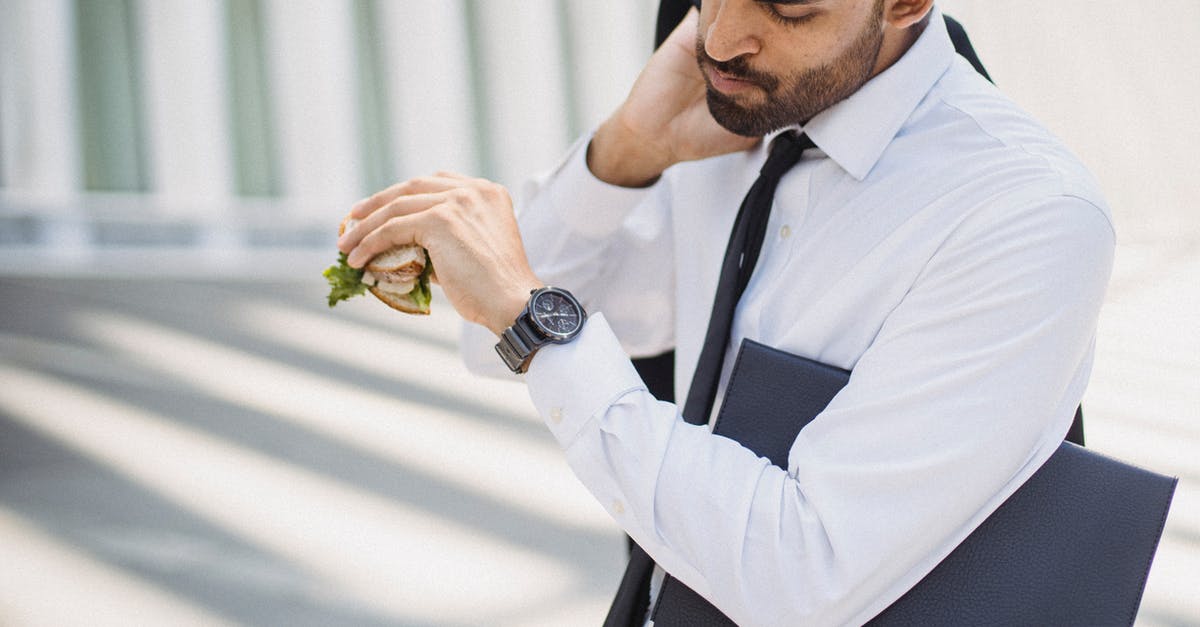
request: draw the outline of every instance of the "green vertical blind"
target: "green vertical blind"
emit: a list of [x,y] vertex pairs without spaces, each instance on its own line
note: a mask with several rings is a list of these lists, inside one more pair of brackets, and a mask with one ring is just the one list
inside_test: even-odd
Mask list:
[[477,162],[480,168],[480,176],[493,177],[496,170],[495,152],[491,139],[493,135],[490,128],[490,121],[486,111],[486,106],[490,99],[488,86],[483,74],[486,68],[485,53],[481,45],[483,28],[487,28],[482,22],[478,3],[482,0],[465,0],[464,15],[466,23],[468,43],[468,53],[471,89],[474,95],[472,112],[476,141]]
[[75,0],[76,21],[80,134],[83,157],[84,185],[87,190],[141,192],[151,189],[146,159],[146,141],[140,79],[140,62],[136,29],[135,3],[131,0]]
[[279,196],[282,192],[273,119],[268,67],[266,63],[262,0],[227,0],[228,29],[229,95],[230,117],[235,169],[235,190],[241,196]]
[[356,74],[359,125],[362,159],[362,192],[367,193],[381,189],[392,183],[396,172],[396,161],[393,153],[388,113],[391,92],[383,70],[383,42],[378,16],[377,0],[355,0],[354,7]]
[[[554,12],[548,29],[511,32],[514,22],[496,23],[498,15],[521,16],[521,11],[534,9],[519,0],[403,0],[336,0],[350,15],[350,66],[353,106],[343,114],[351,116],[360,189],[348,193],[371,192],[394,182],[399,175],[440,167],[440,159],[420,153],[420,147],[439,141],[438,130],[452,124],[467,130],[456,145],[469,151],[471,174],[494,177],[498,171],[520,169],[541,146],[508,136],[494,114],[498,108],[565,127],[562,136],[574,136],[593,122],[582,119],[580,103],[595,97],[596,86],[590,77],[573,72],[547,71],[537,93],[551,94],[550,102],[529,96],[497,67],[522,38],[543,37],[551,66],[573,68],[581,50],[618,45],[642,48],[644,41],[598,42],[590,31],[596,16],[610,14],[586,6],[587,0],[567,0],[538,6]],[[156,27],[150,12],[140,15],[144,0],[62,0],[73,18],[73,50],[67,51],[74,64],[75,149],[81,157],[83,191],[155,192],[151,139],[170,142],[172,130],[147,117],[148,106],[171,106],[150,100],[143,74],[143,30]],[[210,129],[228,138],[234,193],[242,197],[290,197],[283,165],[296,155],[280,154],[290,142],[282,142],[277,112],[305,104],[282,102],[272,60],[278,59],[279,45],[270,38],[277,20],[290,20],[290,11],[304,11],[303,5],[260,0],[209,0],[218,4],[224,23],[219,31],[221,58],[186,59],[181,62],[220,66],[225,114],[217,116],[228,127]],[[425,98],[429,86],[398,76],[393,65],[400,58],[418,63],[431,54],[458,57],[465,66],[451,68],[467,106],[441,112],[436,98],[419,107],[398,99]],[[393,36],[398,22],[418,29],[431,11],[460,23],[465,40],[432,37],[418,45]],[[12,165],[21,152],[0,154],[0,164]],[[540,68],[540,59],[527,59],[527,67]],[[641,0],[622,0],[618,4],[632,6]],[[423,115],[430,115],[438,124],[425,123]],[[401,110],[415,119],[398,119]],[[643,30],[620,27],[640,36]],[[406,154],[397,152],[403,142]]]

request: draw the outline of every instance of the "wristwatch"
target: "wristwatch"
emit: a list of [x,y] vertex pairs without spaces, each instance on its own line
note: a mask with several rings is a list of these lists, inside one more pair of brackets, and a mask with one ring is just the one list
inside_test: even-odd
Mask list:
[[553,287],[543,287],[531,291],[531,295],[525,307],[512,326],[505,329],[495,347],[497,352],[512,372],[520,374],[525,372],[532,356],[542,347],[548,344],[560,344],[569,342],[579,334],[587,317],[584,309],[575,297],[566,290]]

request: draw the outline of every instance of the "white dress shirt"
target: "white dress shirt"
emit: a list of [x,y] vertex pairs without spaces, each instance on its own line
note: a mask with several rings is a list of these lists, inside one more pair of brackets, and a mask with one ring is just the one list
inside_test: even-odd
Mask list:
[[[791,445],[786,471],[680,417],[678,407],[651,397],[628,359],[676,349],[675,390],[684,399],[705,335],[723,253],[737,208],[766,157],[766,142],[746,152],[673,166],[648,190],[620,189],[595,179],[585,166],[585,137],[554,172],[526,186],[518,211],[522,235],[539,278],[578,295],[592,316],[575,342],[542,348],[525,376],[531,397],[582,483],[659,565],[742,625],[839,625],[864,623],[910,589],[1049,458],[1066,434],[1090,372],[1097,318],[1111,267],[1114,238],[1108,209],[1091,177],[1065,147],[958,58],[936,10],[922,36],[898,62],[802,128],[817,145],[780,182],[760,261],[736,313],[721,391],[739,343],[745,338],[854,371],[848,384]],[[503,371],[491,333],[468,324],[462,349],[475,370]]]

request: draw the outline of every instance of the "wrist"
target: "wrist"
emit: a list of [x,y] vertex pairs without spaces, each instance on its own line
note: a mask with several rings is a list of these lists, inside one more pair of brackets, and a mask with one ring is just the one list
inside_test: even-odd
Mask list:
[[617,186],[635,188],[647,187],[657,181],[664,170],[672,164],[668,153],[656,148],[652,142],[644,140],[626,124],[622,122],[619,113],[603,123],[597,130],[587,148],[586,161],[589,171],[599,180]]
[[539,281],[531,281],[506,293],[496,304],[485,323],[488,328],[498,337],[503,333],[505,329],[514,324],[517,318],[525,308],[529,300],[531,292],[545,286]]

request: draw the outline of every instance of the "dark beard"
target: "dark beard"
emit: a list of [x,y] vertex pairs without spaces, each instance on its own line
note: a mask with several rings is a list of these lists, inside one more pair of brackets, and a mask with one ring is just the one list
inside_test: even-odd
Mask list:
[[738,135],[749,137],[761,137],[775,130],[807,121],[822,111],[852,95],[870,78],[882,44],[882,30],[877,26],[882,18],[882,2],[878,1],[871,21],[847,51],[830,63],[781,78],[754,70],[743,55],[724,62],[718,62],[707,55],[701,38],[697,36],[696,55],[702,69],[706,64],[726,75],[753,83],[763,90],[767,96],[761,104],[747,106],[707,85],[707,103],[710,113],[721,126]]

